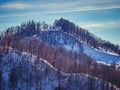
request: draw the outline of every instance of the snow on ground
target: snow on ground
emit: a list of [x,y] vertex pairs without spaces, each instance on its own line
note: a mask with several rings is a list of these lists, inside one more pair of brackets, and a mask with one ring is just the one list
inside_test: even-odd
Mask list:
[[[115,52],[111,50],[107,49],[106,50],[103,48],[99,47],[99,50],[90,46],[88,47],[92,47],[90,48],[94,49],[98,51],[101,52],[108,54],[115,55],[116,56],[120,56],[120,55],[119,55]],[[64,34],[71,36],[71,37],[75,37],[75,36],[69,33],[64,32],[66,33]],[[84,42],[77,38],[76,39],[78,40],[82,43],[87,45],[87,42]]]
[[[25,79],[26,80],[30,78],[28,77],[32,75],[32,81],[32,85],[28,86],[32,90],[36,90],[36,85],[35,87],[36,81],[35,83],[36,78],[37,78],[35,73],[37,72],[35,71],[37,71],[39,76],[38,75],[39,79],[38,77],[38,83],[39,83],[41,79],[41,83],[42,83],[40,87],[43,89],[41,90],[52,90],[56,87],[58,86],[58,81],[56,79],[57,75],[52,77],[52,74],[56,74],[54,72],[58,73],[54,70],[54,67],[49,63],[43,59],[40,59],[39,64],[37,65],[35,65],[36,56],[34,55],[30,55],[30,53],[23,52],[19,52],[16,50],[9,50],[9,51],[2,54],[0,66],[0,72],[2,69],[2,82],[0,83],[6,83],[3,86],[5,90],[9,90],[10,89],[9,85],[10,81],[9,81],[11,70],[14,68],[18,68],[17,72],[16,73],[20,72],[19,71],[19,68],[17,67],[21,66],[20,70],[22,70],[21,73],[21,78],[22,79],[18,80],[17,87],[18,88],[21,90],[26,90],[27,86]],[[38,70],[35,70],[33,69],[35,68]],[[47,73],[49,74],[46,74]]]
[[[2,61],[2,63],[0,63],[0,70],[1,68],[3,72],[2,77],[3,75],[3,80],[5,80],[5,84],[4,89],[9,90],[9,76],[11,69],[17,67],[21,62],[23,65],[21,69],[22,69],[21,75],[21,79],[19,80],[18,81],[16,89],[26,90],[27,89],[36,90],[36,88],[43,90],[53,90],[60,85],[60,86],[66,90],[89,90],[90,87],[95,87],[91,90],[102,90],[102,88],[116,88],[116,86],[111,85],[102,87],[103,81],[97,78],[89,76],[89,75],[77,73],[71,74],[65,73],[61,71],[60,72],[58,75],[58,70],[54,67],[48,62],[45,60],[41,58],[40,57],[40,61],[36,67],[34,61],[36,60],[36,56],[34,55],[30,55],[30,53],[22,52],[17,52],[17,50],[13,51],[10,50],[8,53],[4,53],[1,59]],[[29,79],[29,78],[32,74],[31,81],[31,83],[30,84],[26,84],[26,81],[23,81]],[[38,72],[36,77],[36,71]],[[93,86],[89,86],[91,85],[91,82]],[[35,69],[33,68],[38,67]],[[38,85],[38,86],[35,85],[39,84]],[[19,67],[18,70],[19,72]],[[26,71],[27,70],[29,71]],[[28,85],[30,86],[27,86]]]
[[120,61],[120,56],[116,56],[116,55],[109,54],[102,52],[101,52],[90,47],[85,44],[82,44],[83,50],[83,52],[87,54],[89,56],[90,56],[96,60],[100,62],[104,62],[108,64],[112,64],[118,61]]
[[43,42],[49,45],[55,46],[56,45],[61,46],[69,50],[75,51],[79,53],[80,51],[81,53],[81,50],[86,54],[94,59],[100,63],[112,64],[116,62],[120,61],[120,56],[110,51],[105,52],[103,49],[103,51],[95,49],[89,46],[85,43],[80,41],[75,38],[74,37],[73,35],[69,35],[69,34],[57,31],[50,31],[44,32],[46,31],[42,32],[37,36],[43,41]]

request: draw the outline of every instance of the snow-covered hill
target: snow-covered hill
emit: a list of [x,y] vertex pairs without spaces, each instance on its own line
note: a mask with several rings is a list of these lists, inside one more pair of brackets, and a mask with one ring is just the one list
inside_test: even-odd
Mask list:
[[42,41],[48,45],[55,46],[61,46],[69,50],[75,51],[79,53],[82,52],[83,52],[94,59],[100,63],[112,64],[116,62],[119,62],[120,60],[120,56],[115,53],[111,52],[110,53],[100,50],[102,51],[93,48],[77,39],[73,36],[68,34],[61,31],[43,31],[38,35],[34,35],[34,37],[39,37]]
[[60,72],[56,69],[50,64],[46,61],[42,59],[37,59],[36,56],[34,56],[24,52],[22,53],[17,51],[13,51],[9,50],[10,51],[1,53],[0,62],[0,80],[1,78],[0,82],[1,90],[39,90],[56,90],[60,88],[60,90],[104,90],[119,90],[119,88],[115,88],[117,87],[100,79],[95,78],[84,74],[68,74],[60,71]]
[[[119,69],[120,71],[120,53],[119,46],[113,44],[96,37],[87,31],[78,27],[66,20],[62,19],[59,20],[61,21],[56,21],[52,26],[44,23],[35,23],[34,21],[30,21],[26,23],[21,24],[21,26],[12,27],[7,29],[5,32],[1,33],[0,38],[0,90],[120,90],[120,89],[113,85],[118,85],[116,86],[120,87],[120,80],[119,78],[120,74]],[[103,63],[101,64],[96,64],[98,63]],[[96,62],[92,61],[95,60]],[[110,75],[108,74],[113,73]],[[108,83],[111,82],[112,84]],[[114,64],[116,65],[111,65]]]

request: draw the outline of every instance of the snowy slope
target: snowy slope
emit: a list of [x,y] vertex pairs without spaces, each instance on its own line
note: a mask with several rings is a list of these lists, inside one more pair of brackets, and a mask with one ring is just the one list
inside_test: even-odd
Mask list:
[[108,64],[112,64],[116,62],[120,61],[120,56],[110,54],[99,51],[94,49],[90,47],[85,44],[82,44],[83,50],[83,52],[87,54],[87,55],[92,57],[99,62],[103,62],[104,64],[104,62]]
[[83,52],[89,56],[93,58],[99,62],[107,63],[108,64],[112,64],[116,62],[119,62],[120,60],[120,56],[118,55],[113,54],[106,52],[102,52],[104,51],[97,50],[93,48],[92,48],[86,44],[78,40],[74,37],[63,32],[59,31],[45,31],[41,32],[38,36],[36,34],[36,37],[38,37],[44,42],[48,45],[54,46],[57,45],[61,46],[69,50],[75,51],[78,52]]
[[[24,53],[22,53],[15,51],[8,51],[10,52],[2,53],[1,56],[0,60],[1,60],[0,66],[0,70],[2,70],[2,80],[0,81],[2,90],[27,90],[25,89],[32,90],[53,90],[59,88],[60,85],[61,90],[103,90],[103,89],[108,90],[115,89],[113,90],[118,90],[120,89],[113,85],[112,85],[109,83],[102,81],[104,80],[99,79],[83,74],[67,74],[63,72],[59,72],[51,65],[46,61],[42,59],[35,61],[38,59],[34,56],[33,58],[29,53],[22,52]],[[12,82],[11,79],[11,72],[13,72],[15,73],[12,73]],[[15,72],[14,71],[12,70],[15,70]]]
[[[32,57],[26,53],[20,53],[16,51],[10,51],[6,53],[4,53],[2,54],[2,58],[0,59],[2,63],[0,63],[0,70],[2,70],[2,82],[1,80],[2,86],[2,90],[19,90],[17,89],[22,90],[30,89],[35,90],[40,90],[41,87],[42,89],[43,90],[53,90],[55,86],[56,88],[58,85],[56,77],[57,79],[57,77],[52,74],[55,74],[56,73],[54,69],[50,68],[48,64],[47,64],[42,60],[40,60],[38,64],[35,64],[35,60],[38,60],[34,57]],[[11,76],[10,75],[13,69],[17,73],[13,73],[12,75],[14,79],[12,80],[11,81],[10,78]],[[12,82],[13,80],[16,81],[15,83],[13,82]],[[19,72],[20,70],[21,74]],[[12,85],[13,83],[15,84],[13,85]],[[42,83],[41,84],[41,85],[38,84]],[[28,82],[26,81],[29,80]],[[46,74],[47,73],[49,74]],[[19,76],[21,77],[18,77]],[[39,86],[36,86],[37,85]]]

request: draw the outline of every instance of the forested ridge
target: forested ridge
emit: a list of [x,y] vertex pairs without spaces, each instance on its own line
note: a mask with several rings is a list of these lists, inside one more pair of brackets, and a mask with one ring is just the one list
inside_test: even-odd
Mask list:
[[[67,50],[64,48],[60,46],[52,46],[48,45],[41,40],[37,37],[36,36],[40,34],[42,32],[46,32],[50,31],[49,34],[53,32],[51,31],[58,31],[59,34],[59,32],[71,34],[75,37],[81,41],[82,41],[88,45],[99,50],[99,49],[103,48],[105,50],[109,50],[113,51],[118,54],[120,54],[119,46],[103,40],[94,36],[86,30],[82,29],[65,19],[61,18],[60,20],[56,20],[53,25],[49,25],[44,22],[40,23],[40,22],[29,21],[25,23],[22,23],[21,26],[12,27],[8,28],[5,32],[1,33],[0,38],[0,45],[2,46],[2,50],[1,48],[0,52],[2,56],[2,51],[8,52],[10,46],[13,50],[17,50],[21,52],[27,52],[31,54],[36,55],[38,59],[34,62],[37,64],[39,63],[39,58],[42,58],[46,60],[50,63],[55,67],[61,71],[63,71],[67,73],[83,73],[96,77],[98,77],[119,87],[120,87],[120,81],[119,77],[120,75],[120,71],[118,70],[115,69],[117,68],[113,65],[115,64],[109,66],[104,64],[99,64],[92,58],[84,53],[79,53],[71,50]],[[56,42],[51,41],[51,43],[55,43]],[[109,75],[107,74],[112,73]],[[76,42],[78,42],[77,39]]]
[[40,23],[42,22],[35,22],[32,20],[21,24],[21,26],[16,26],[8,28],[5,32],[1,33],[0,37],[2,38],[4,36],[9,36],[7,35],[11,36],[12,34],[13,38],[16,36],[18,37],[16,38],[21,38],[25,37],[29,36],[28,37],[33,35],[38,34],[42,31],[48,31],[55,30],[59,30],[73,35],[77,38],[86,43],[92,47],[98,49],[103,49],[107,51],[108,50],[112,51],[120,55],[120,47],[119,45],[115,45],[112,43],[108,41],[103,40],[100,38],[99,38],[86,30],[82,28],[81,28],[73,23],[65,19],[61,18],[62,19],[56,20],[55,21],[53,25],[47,24],[44,22]]

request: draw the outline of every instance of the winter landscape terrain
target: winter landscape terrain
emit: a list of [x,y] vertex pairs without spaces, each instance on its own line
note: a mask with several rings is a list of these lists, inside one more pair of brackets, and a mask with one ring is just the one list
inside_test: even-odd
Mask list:
[[43,22],[42,23],[38,22],[34,22],[33,20],[23,23],[19,26],[10,27],[5,31],[0,34],[0,90],[120,90],[120,46],[107,41],[101,39],[84,29],[65,19],[61,18],[61,19],[57,20],[52,24],[50,25]]

